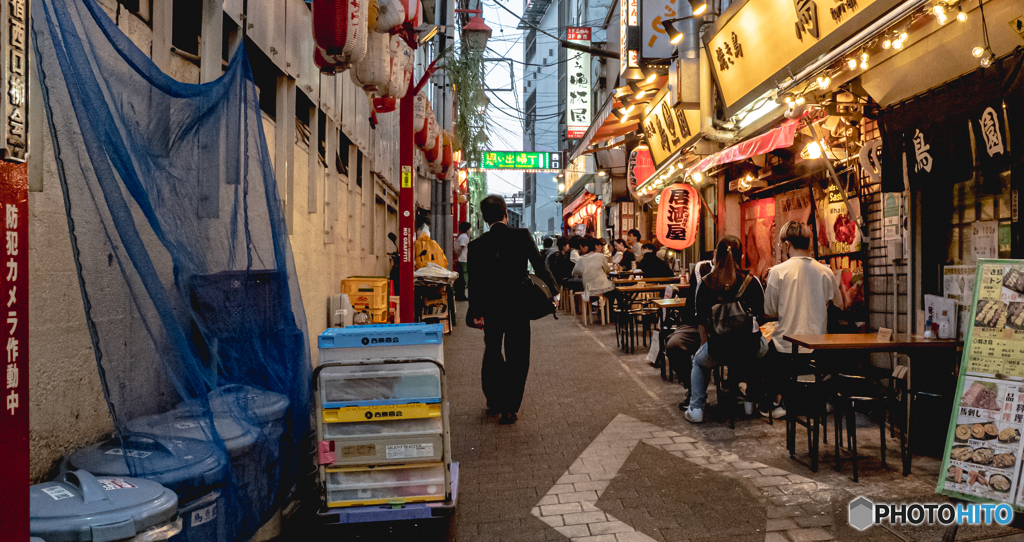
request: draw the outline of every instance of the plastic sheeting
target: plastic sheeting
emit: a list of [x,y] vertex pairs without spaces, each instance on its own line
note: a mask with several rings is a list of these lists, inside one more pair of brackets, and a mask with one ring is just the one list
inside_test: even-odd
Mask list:
[[[223,483],[227,500],[220,513],[226,516],[229,540],[247,538],[275,512],[300,476],[310,472],[309,430],[310,364],[305,317],[274,175],[262,128],[255,85],[243,48],[239,48],[221,79],[202,85],[183,84],[163,73],[115,25],[94,0],[37,0],[32,8],[34,41],[75,262],[98,370],[118,438],[123,438],[134,420],[155,415],[191,425],[198,436],[215,442],[231,468]],[[120,441],[132,477],[147,477],[145,467]],[[229,426],[240,435],[255,435],[251,440],[221,434]]]

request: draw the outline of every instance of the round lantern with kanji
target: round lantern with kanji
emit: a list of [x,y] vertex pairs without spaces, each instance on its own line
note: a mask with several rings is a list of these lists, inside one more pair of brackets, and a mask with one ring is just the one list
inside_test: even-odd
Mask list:
[[676,183],[664,189],[660,196],[656,232],[657,237],[661,244],[673,250],[681,250],[689,247],[697,240],[701,206],[698,191],[690,184]]

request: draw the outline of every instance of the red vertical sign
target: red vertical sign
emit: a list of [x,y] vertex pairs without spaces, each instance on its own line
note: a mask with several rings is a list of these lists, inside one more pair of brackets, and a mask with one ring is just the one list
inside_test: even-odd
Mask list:
[[4,468],[0,470],[0,494],[4,503],[0,508],[0,530],[5,540],[27,540],[29,536],[29,456],[28,435],[29,431],[28,272],[28,181],[27,164],[0,161],[0,206],[2,206],[3,258],[4,265],[0,267],[0,306],[3,312],[0,337],[3,343],[4,372],[0,418],[0,447],[4,460]]

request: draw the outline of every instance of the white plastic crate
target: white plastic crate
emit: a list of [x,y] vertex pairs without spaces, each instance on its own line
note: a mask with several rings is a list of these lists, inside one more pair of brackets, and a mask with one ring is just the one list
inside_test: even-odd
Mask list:
[[445,486],[444,465],[440,463],[426,465],[394,468],[388,467],[361,469],[328,469],[327,474],[326,490],[327,505],[331,507],[369,505],[391,503],[437,501],[445,499]]
[[376,464],[389,464],[442,461],[443,455],[443,424],[440,418],[399,420],[375,422],[339,423],[327,423],[323,425],[324,438],[334,442],[335,465]]
[[325,367],[319,374],[319,384],[322,408],[340,408],[350,406],[356,406],[440,402],[441,394],[440,382],[441,374],[438,366],[430,362],[405,363]]
[[329,328],[318,337],[319,363],[337,362],[358,364],[369,361],[393,360],[428,359],[443,363],[443,330],[441,324],[393,324],[367,325],[339,328]]

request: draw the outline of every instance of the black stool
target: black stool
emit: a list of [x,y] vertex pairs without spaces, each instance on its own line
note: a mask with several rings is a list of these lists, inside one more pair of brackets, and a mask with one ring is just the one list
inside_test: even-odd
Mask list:
[[[842,439],[842,417],[846,419],[847,439],[853,465],[853,482],[859,482],[856,425],[856,415],[858,411],[869,416],[881,414],[881,420],[879,424],[881,456],[882,465],[886,467],[886,424],[891,396],[883,387],[864,376],[841,374],[837,376],[835,400],[836,417],[835,426],[835,470],[839,471],[843,460],[840,450]],[[905,457],[906,449],[901,435],[900,441],[901,457]]]
[[795,458],[796,440],[796,426],[800,425],[808,429],[808,449],[811,460],[811,470],[817,473],[819,454],[819,437],[821,424],[825,424],[825,431],[827,436],[826,383],[821,374],[804,374],[793,376],[784,394],[786,405],[786,424],[787,446],[791,458]]

